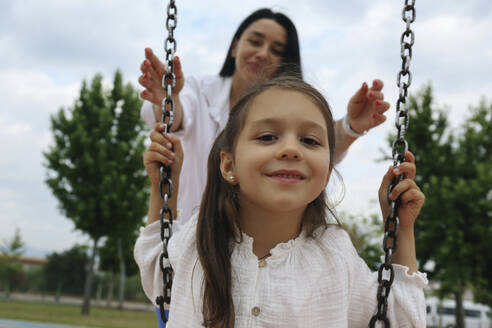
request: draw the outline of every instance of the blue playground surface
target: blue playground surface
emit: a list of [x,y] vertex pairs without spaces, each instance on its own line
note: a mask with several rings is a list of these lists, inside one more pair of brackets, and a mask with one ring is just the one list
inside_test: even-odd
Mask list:
[[16,320],[2,319],[0,317],[0,328],[83,328],[85,327],[76,326],[62,325],[58,324],[42,323],[37,322],[21,321]]

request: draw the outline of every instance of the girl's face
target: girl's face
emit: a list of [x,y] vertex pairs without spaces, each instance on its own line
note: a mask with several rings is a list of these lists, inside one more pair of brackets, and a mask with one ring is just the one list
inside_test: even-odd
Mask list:
[[244,31],[239,39],[235,42],[231,51],[231,55],[235,60],[235,69],[233,77],[237,78],[249,84],[255,82],[260,74],[262,77],[271,78],[275,75],[278,67],[282,62],[287,38],[287,31],[279,24],[271,19],[262,18],[249,25]]
[[259,209],[278,212],[302,210],[321,193],[328,183],[330,172],[330,156],[326,121],[320,110],[308,96],[296,91],[274,88],[270,88],[256,97],[249,106],[243,128],[238,137],[234,154],[221,153],[221,168],[224,178],[229,181],[231,176],[235,176],[233,182],[239,184],[239,200],[241,208],[250,209]]

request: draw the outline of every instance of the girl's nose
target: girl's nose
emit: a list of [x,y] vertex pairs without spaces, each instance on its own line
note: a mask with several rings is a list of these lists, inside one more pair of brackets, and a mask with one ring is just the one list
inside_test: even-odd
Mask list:
[[286,141],[280,144],[280,146],[279,150],[277,154],[277,159],[288,160],[294,160],[298,161],[302,159],[302,152],[300,151],[299,146],[297,140],[294,141],[290,140],[286,140]]

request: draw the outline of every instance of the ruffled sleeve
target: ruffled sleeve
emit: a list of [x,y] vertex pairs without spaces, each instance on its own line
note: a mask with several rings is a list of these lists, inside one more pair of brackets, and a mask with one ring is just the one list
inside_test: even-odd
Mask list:
[[[348,311],[349,327],[366,327],[373,315],[377,310],[377,291],[378,287],[377,272],[372,272],[363,259],[359,257],[347,233],[341,229],[329,229],[323,236],[323,241],[330,249],[335,249],[345,264],[348,281]],[[423,289],[427,286],[428,281],[425,273],[418,272],[408,275],[408,267],[400,265],[393,264],[395,275],[388,299],[388,318],[394,327],[425,327],[426,309]]]
[[[156,297],[162,294],[163,287],[162,274],[159,264],[159,258],[162,251],[162,242],[160,236],[160,222],[156,221],[141,229],[134,248],[134,257],[139,269],[141,277],[141,281],[144,292],[150,301],[156,306],[155,301]],[[169,242],[168,249],[169,257],[172,267],[180,256],[185,249],[190,247],[191,240],[194,235],[194,229],[191,223],[197,221],[193,218],[185,224],[174,224],[173,229],[172,236]]]

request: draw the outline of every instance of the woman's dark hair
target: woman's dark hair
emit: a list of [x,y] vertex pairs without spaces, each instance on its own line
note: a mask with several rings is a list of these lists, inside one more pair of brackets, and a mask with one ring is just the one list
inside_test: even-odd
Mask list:
[[[292,21],[288,17],[281,13],[276,13],[266,7],[261,9],[257,10],[251,14],[240,24],[233,37],[224,62],[219,74],[222,77],[228,77],[232,76],[235,70],[235,60],[231,55],[231,53],[234,43],[239,40],[245,29],[254,22],[264,18],[273,20],[283,27],[287,33],[287,38],[282,63],[287,64],[291,64],[296,67],[298,76],[302,77],[300,57],[299,42],[296,28]],[[283,74],[282,67],[277,70],[277,75]]]
[[[242,241],[242,235],[237,220],[240,211],[238,199],[239,186],[225,181],[220,170],[220,155],[221,151],[233,154],[235,149],[238,137],[242,130],[250,107],[256,97],[267,90],[273,88],[301,93],[309,97],[312,102],[319,108],[326,121],[330,154],[330,171],[333,167],[335,141],[333,117],[329,106],[324,98],[318,91],[298,77],[284,76],[254,84],[247,90],[232,108],[226,127],[215,140],[208,159],[208,169],[207,182],[200,208],[196,233],[197,237],[196,244],[200,262],[204,271],[203,292],[203,306],[202,311],[204,320],[203,325],[209,327],[229,328],[234,326],[235,316],[231,289],[232,284],[231,265],[230,260],[234,244]],[[302,228],[310,237],[318,227],[327,226],[327,211],[331,212],[327,203],[324,189],[317,198],[308,204],[302,218]]]

